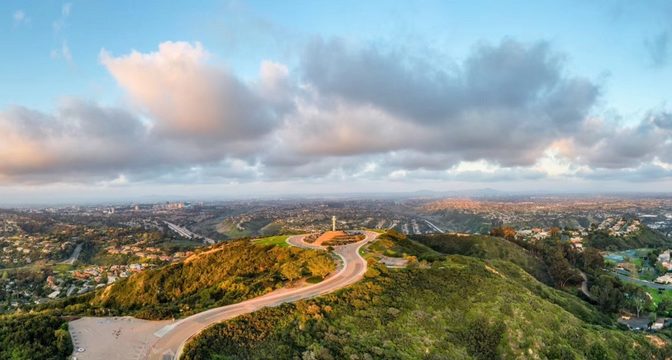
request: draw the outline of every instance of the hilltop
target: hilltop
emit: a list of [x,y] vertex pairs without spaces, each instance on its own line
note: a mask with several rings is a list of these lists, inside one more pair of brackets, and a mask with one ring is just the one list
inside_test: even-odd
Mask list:
[[669,356],[669,350],[657,348],[643,335],[617,330],[608,318],[586,303],[571,295],[544,285],[514,264],[503,260],[487,260],[455,255],[427,266],[393,271],[380,266],[371,269],[366,280],[340,292],[315,299],[266,309],[213,326],[187,345],[183,359],[225,358],[230,359],[352,358],[367,359],[458,359],[540,358],[559,359],[648,359]]
[[[146,319],[161,319],[179,317],[202,311],[209,308],[235,303],[258,296],[284,286],[303,277],[323,277],[335,269],[335,264],[327,253],[311,250],[254,243],[248,240],[240,240],[220,244],[207,248],[181,262],[135,274],[100,291],[85,305],[88,312],[110,315],[131,315]],[[81,308],[83,304],[69,306],[66,311]]]

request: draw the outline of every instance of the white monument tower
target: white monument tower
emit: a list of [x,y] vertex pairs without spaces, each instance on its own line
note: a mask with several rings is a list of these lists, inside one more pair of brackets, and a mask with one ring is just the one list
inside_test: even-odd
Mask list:
[[336,232],[336,216],[332,216],[332,231]]

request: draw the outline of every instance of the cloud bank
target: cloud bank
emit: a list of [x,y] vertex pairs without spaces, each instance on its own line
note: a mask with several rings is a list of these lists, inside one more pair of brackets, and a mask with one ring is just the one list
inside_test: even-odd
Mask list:
[[51,114],[16,106],[0,111],[0,184],[25,183],[139,181],[171,182],[266,181],[302,178],[395,180],[417,178],[495,182],[499,179],[535,179],[557,176],[635,181],[672,177],[672,115],[663,109],[650,111],[645,117],[622,123],[598,111],[601,87],[591,79],[567,73],[564,56],[545,42],[526,44],[508,38],[496,44],[479,43],[465,59],[438,60],[376,45],[350,43],[340,39],[316,39],[307,45],[294,69],[273,61],[261,62],[256,79],[244,81],[198,43],[164,42],[154,52],[114,55],[102,49],[99,60],[128,98],[128,108],[103,106],[92,101],[67,99]]

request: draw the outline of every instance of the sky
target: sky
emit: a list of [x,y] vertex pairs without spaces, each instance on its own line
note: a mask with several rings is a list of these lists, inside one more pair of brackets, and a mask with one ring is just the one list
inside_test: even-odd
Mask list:
[[505,191],[582,192],[629,191],[670,191],[672,182],[672,5],[665,1],[365,1],[203,1],[181,2],[145,1],[4,1],[0,8],[0,203],[130,198],[148,196],[214,197],[320,193],[371,192],[492,188]]

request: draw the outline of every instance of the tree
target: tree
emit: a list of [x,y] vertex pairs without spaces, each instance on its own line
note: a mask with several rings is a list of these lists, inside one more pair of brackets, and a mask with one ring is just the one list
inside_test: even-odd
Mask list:
[[608,275],[602,275],[597,278],[590,290],[591,293],[595,298],[601,310],[607,313],[616,313],[624,306],[625,296],[623,289],[623,284],[615,277]]
[[507,226],[503,226],[501,227],[496,227],[491,229],[490,234],[492,236],[504,238],[508,240],[514,240],[516,236],[517,233],[515,229],[511,227]]
[[660,250],[656,249],[652,249],[646,256],[646,260],[652,265],[657,263],[658,257],[660,253]]
[[307,265],[308,269],[313,276],[317,276],[324,277],[330,273],[334,269],[334,264],[328,258],[324,257],[315,257],[308,260]]
[[280,271],[283,276],[290,281],[292,281],[301,278],[302,274],[301,267],[295,262],[288,262],[281,267]]
[[666,273],[667,272],[667,268],[664,267],[662,263],[658,262],[656,262],[655,265],[655,269],[657,274],[662,275]]
[[591,271],[595,271],[604,268],[604,260],[602,256],[598,250],[593,248],[585,248],[582,254],[583,267],[587,270]]
[[641,311],[647,308],[652,304],[650,296],[641,288],[633,285],[630,285],[628,291],[626,294],[627,303],[636,313],[637,317],[640,317]]
[[72,352],[72,345],[69,334],[67,330],[62,328],[57,329],[54,333],[55,339],[56,337],[55,345],[59,352],[65,354]]

